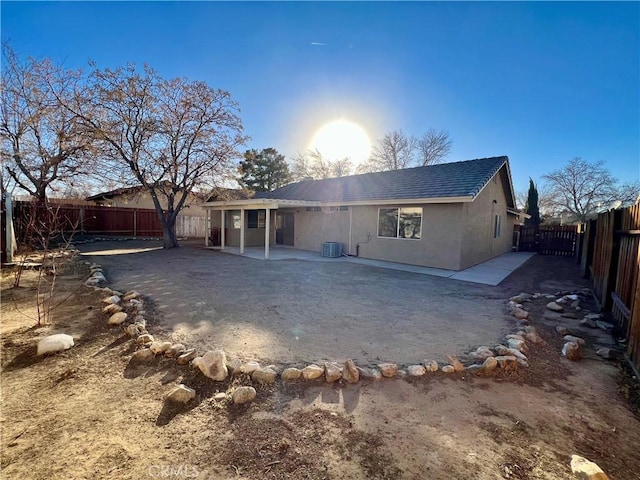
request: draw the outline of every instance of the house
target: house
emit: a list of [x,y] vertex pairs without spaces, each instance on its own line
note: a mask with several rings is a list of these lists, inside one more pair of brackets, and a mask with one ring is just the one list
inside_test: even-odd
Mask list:
[[207,212],[207,228],[217,234],[206,240],[207,246],[212,239],[221,248],[228,246],[239,247],[242,254],[246,246],[264,246],[266,259],[272,245],[285,245],[300,249],[320,251],[325,242],[341,242],[345,254],[392,262],[454,270],[461,270],[511,250],[513,226],[518,221],[508,157],[501,156],[399,170],[349,176],[323,180],[308,180],[288,185],[251,199],[207,202],[201,205]]

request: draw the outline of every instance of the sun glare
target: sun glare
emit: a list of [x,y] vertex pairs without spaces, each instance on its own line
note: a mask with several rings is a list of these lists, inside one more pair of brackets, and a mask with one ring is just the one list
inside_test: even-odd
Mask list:
[[322,126],[314,135],[310,145],[311,150],[317,149],[326,159],[334,161],[343,159],[348,157],[354,165],[358,165],[369,158],[371,151],[371,142],[367,133],[362,127],[352,122],[345,120],[336,120]]

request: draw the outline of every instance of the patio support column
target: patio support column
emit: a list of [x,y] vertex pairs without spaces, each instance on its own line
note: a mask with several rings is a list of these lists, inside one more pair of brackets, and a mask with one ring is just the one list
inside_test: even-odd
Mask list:
[[225,216],[225,211],[224,209],[220,211],[221,213],[221,237],[220,235],[221,241],[221,250],[225,249],[225,220],[226,214]]
[[270,209],[266,207],[265,222],[265,251],[264,256],[265,260],[269,260],[270,227]]
[[205,233],[205,247],[209,247],[209,235],[210,227],[209,229],[210,221],[210,216],[212,211],[210,210],[205,210],[204,235]]
[[240,254],[243,255],[245,250],[245,210],[241,208],[240,213],[240,222],[241,226],[240,239]]

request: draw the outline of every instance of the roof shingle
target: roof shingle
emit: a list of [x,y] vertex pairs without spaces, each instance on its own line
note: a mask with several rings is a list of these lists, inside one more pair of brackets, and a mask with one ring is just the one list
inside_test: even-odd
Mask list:
[[464,196],[475,196],[509,159],[505,156],[495,157],[448,163],[390,171],[348,176],[322,180],[308,180],[287,185],[268,193],[256,195],[256,198],[329,202],[346,202],[404,199],[459,197]]

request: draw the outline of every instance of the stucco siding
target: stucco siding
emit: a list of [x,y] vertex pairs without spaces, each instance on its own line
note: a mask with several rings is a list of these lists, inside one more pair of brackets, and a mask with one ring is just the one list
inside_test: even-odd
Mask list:
[[[307,211],[303,208],[295,210],[294,225],[294,247],[300,249],[321,252],[323,242],[337,242],[342,243],[345,249],[348,247],[349,237],[349,227],[350,211],[331,211],[327,208],[322,211]],[[348,254],[348,249],[344,251]]]
[[[245,247],[264,246],[265,228],[248,228],[248,218],[247,211],[245,211]],[[240,228],[232,228],[228,214],[225,223],[225,246],[240,247]],[[221,211],[211,211],[210,224],[211,228],[220,228],[221,224]],[[275,211],[270,211],[270,217],[271,221],[270,226],[270,245],[275,245]]]
[[[460,270],[461,227],[462,211],[461,204],[425,204],[420,206],[422,210],[422,231],[420,240],[378,237],[378,206],[363,206],[353,207],[352,218],[351,252],[355,254],[356,244],[360,243],[359,252],[359,257],[416,265],[454,270]],[[383,208],[391,208],[395,206],[385,206]],[[394,207],[403,207],[402,204]]]
[[[461,269],[467,268],[507,252],[511,251],[514,216],[507,214],[507,201],[501,177],[507,173],[503,169],[490,180],[473,202],[463,204],[464,214],[461,257]],[[496,215],[500,216],[500,233],[498,237],[494,235]]]

